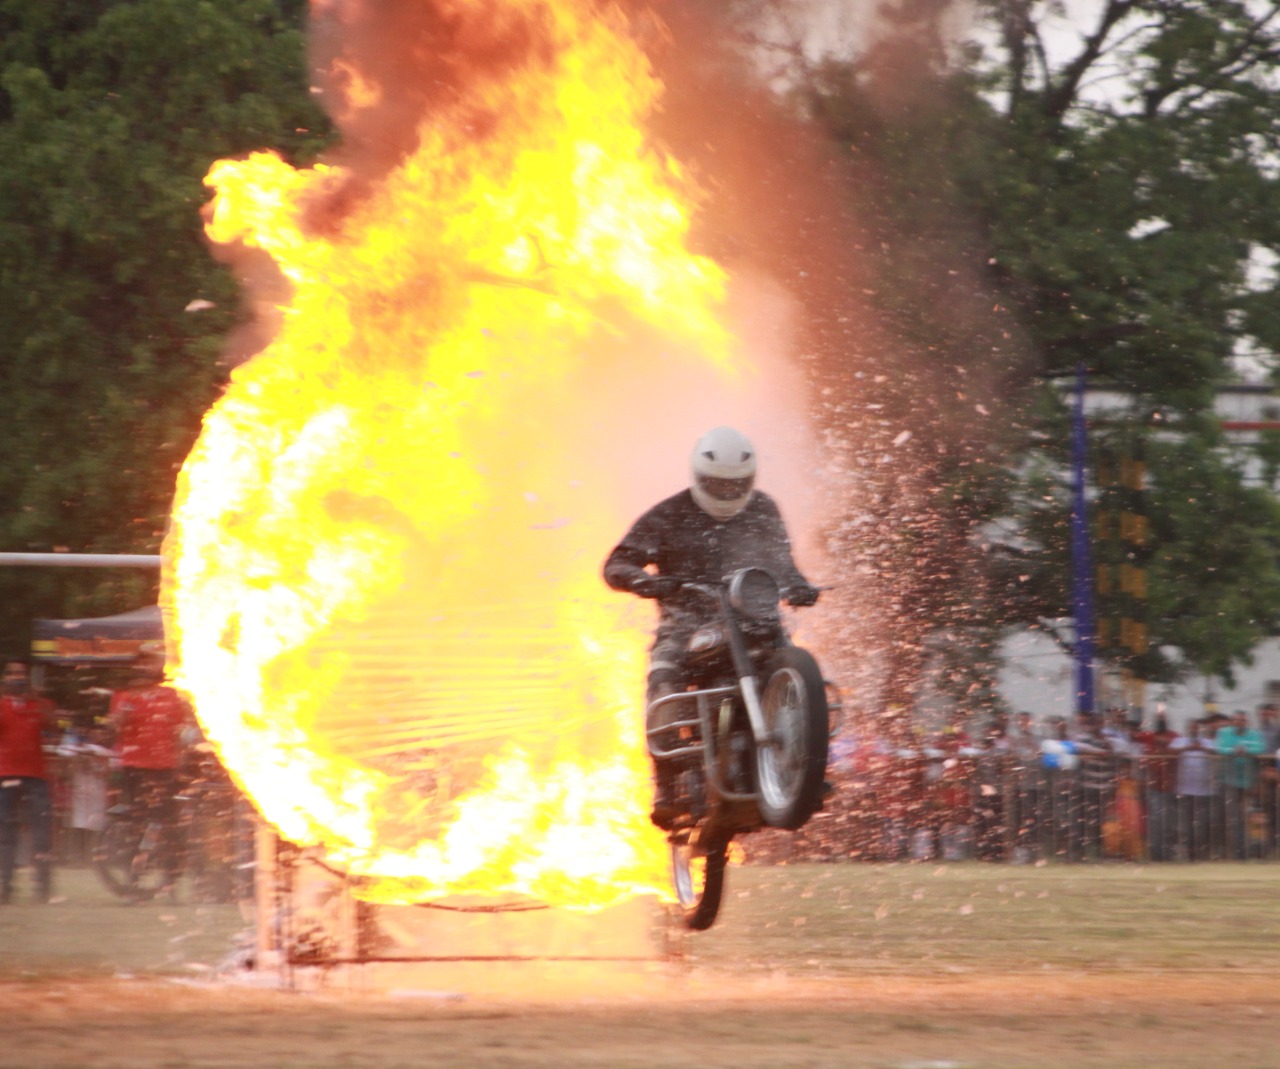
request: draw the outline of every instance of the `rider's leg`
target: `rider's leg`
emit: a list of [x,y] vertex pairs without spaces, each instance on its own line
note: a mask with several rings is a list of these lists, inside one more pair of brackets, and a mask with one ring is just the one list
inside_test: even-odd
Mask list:
[[31,834],[32,860],[35,877],[37,901],[46,903],[50,900],[52,889],[53,839],[53,812],[50,785],[46,779],[28,779],[28,817]]
[[177,801],[178,786],[176,773],[171,770],[159,770],[156,777],[158,793],[154,800],[155,804],[154,814],[161,827],[161,864],[164,874],[163,891],[172,891],[181,871],[182,859],[182,846],[178,824]]
[[[678,692],[683,665],[684,634],[659,634],[651,653],[646,694],[648,709],[658,699]],[[654,757],[655,800],[651,816],[652,823],[668,831],[679,813],[676,801],[675,772],[671,761]],[[665,727],[682,717],[676,703],[669,703],[654,710],[648,724],[649,729]],[[659,734],[654,740],[660,745],[668,748],[672,741]]]
[[127,861],[126,881],[131,894],[136,881],[141,841],[145,833],[146,823],[144,775],[142,770],[133,766],[123,766],[121,770],[121,800],[127,808],[127,840],[129,844],[127,856],[122,855],[121,861]]
[[[676,803],[675,772],[672,761],[653,757],[654,786],[654,802],[650,821],[665,830],[669,830],[678,814],[678,807]],[[648,690],[649,702],[676,692],[674,681],[660,681],[655,683],[651,680]],[[669,705],[656,710],[654,726],[664,726],[675,717],[668,711],[673,707]]]
[[135,863],[142,864],[151,876],[160,875],[163,881],[158,890],[163,892],[171,888],[176,876],[174,867],[177,859],[174,850],[173,829],[174,795],[176,791],[176,781],[171,769],[136,769],[136,782],[138,809],[143,833]]
[[[656,699],[676,692],[682,688],[686,662],[686,647],[691,627],[663,627],[658,633],[650,653],[647,682],[647,703],[650,708]],[[677,703],[670,703],[657,709],[649,724],[649,728],[662,727],[682,718]]]

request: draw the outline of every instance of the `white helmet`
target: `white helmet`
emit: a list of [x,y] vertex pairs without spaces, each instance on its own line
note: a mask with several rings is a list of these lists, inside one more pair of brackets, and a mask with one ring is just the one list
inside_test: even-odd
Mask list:
[[755,451],[750,441],[737,430],[727,427],[717,427],[705,433],[698,441],[691,456],[692,478],[691,490],[695,501],[702,510],[717,520],[727,521],[743,509],[751,498],[756,470]]

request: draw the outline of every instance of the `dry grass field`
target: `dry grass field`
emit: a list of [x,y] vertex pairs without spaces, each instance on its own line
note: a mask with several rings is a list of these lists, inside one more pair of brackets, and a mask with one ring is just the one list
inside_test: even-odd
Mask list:
[[372,994],[328,983],[306,993],[256,985],[244,973],[216,974],[246,924],[237,907],[170,903],[125,907],[99,889],[88,872],[60,873],[60,902],[44,908],[20,901],[0,911],[0,1065],[6,1069],[391,1069],[572,1066],[755,1069],[867,1066],[906,1069],[1143,1067],[1261,1069],[1280,1066],[1280,909],[1280,867],[1271,864],[1182,866],[1130,865],[1013,867],[927,864],[805,865],[732,869],[722,918],[713,930],[684,940],[684,958],[558,993],[531,973],[531,982],[458,995],[445,989]]

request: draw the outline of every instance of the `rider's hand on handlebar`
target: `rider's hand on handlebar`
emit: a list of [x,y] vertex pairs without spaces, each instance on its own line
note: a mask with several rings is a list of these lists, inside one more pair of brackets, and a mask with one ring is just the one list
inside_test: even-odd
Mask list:
[[790,605],[796,607],[810,607],[818,602],[822,589],[805,583],[799,583],[790,587],[787,592],[787,600]]
[[632,592],[641,597],[661,600],[675,595],[682,587],[683,581],[677,577],[656,575],[646,575],[635,580],[631,586]]

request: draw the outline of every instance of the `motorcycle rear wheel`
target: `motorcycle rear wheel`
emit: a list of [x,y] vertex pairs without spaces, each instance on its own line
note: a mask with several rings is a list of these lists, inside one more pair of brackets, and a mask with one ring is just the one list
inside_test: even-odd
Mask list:
[[825,681],[813,655],[799,647],[787,647],[777,651],[762,674],[761,706],[770,743],[756,747],[755,757],[759,811],[765,825],[787,830],[799,829],[822,805],[829,739],[829,715]]
[[678,907],[685,927],[699,931],[709,929],[717,917],[723,893],[728,842],[720,838],[704,844],[695,843],[689,833],[681,833],[671,840],[672,872]]
[[156,847],[144,847],[143,841],[148,827],[128,812],[110,815],[94,846],[92,862],[99,879],[112,893],[126,900],[142,902],[150,900],[166,884],[166,877],[161,866],[157,864]]

